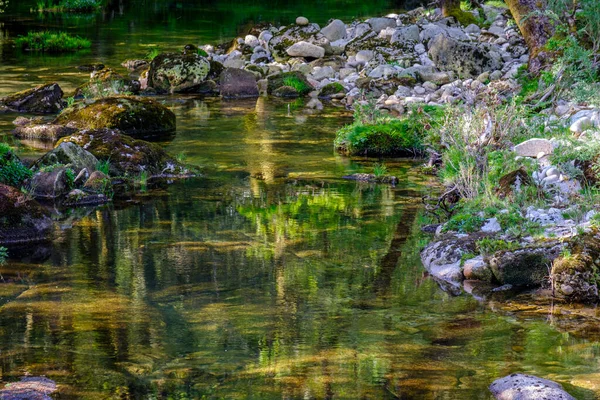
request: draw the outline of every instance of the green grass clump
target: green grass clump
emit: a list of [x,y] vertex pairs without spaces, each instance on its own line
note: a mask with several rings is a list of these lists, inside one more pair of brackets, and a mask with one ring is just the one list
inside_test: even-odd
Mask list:
[[420,155],[424,150],[424,140],[429,129],[438,122],[444,110],[439,107],[425,107],[413,110],[410,115],[402,119],[391,118],[382,115],[375,105],[370,103],[358,105],[355,110],[355,122],[340,129],[337,134],[334,144],[339,151],[351,155],[388,156],[411,155]]
[[301,95],[305,95],[312,91],[312,87],[311,87],[305,82],[301,80],[295,76],[290,76],[283,79],[283,85],[285,86],[289,86],[293,88]]
[[24,166],[18,158],[14,154],[9,146],[3,143],[0,143],[0,183],[15,187],[20,187],[24,180],[31,177],[32,173],[28,168]]
[[37,2],[37,7],[38,11],[47,12],[73,12],[84,13],[93,12],[99,10],[104,4],[104,0],[41,0]]
[[518,249],[521,246],[515,242],[509,242],[504,240],[498,239],[483,238],[483,239],[476,241],[476,248],[482,255],[489,256],[499,251],[505,251]]
[[91,47],[91,43],[90,40],[77,36],[73,36],[63,32],[54,32],[45,31],[41,32],[30,32],[25,36],[21,36],[16,39],[16,46],[24,50],[45,52],[54,53],[80,50],[81,49],[87,49]]
[[160,49],[157,47],[153,47],[148,51],[146,55],[146,59],[151,61],[160,54]]

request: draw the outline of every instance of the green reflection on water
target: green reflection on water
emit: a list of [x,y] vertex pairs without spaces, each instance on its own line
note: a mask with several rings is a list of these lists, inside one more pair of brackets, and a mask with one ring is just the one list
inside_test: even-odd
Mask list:
[[[330,145],[336,128],[346,122],[350,115],[333,107],[318,115],[298,108],[289,113],[286,102],[258,101],[231,103],[193,99],[162,99],[178,114],[178,135],[164,146],[173,154],[185,151],[188,162],[207,165],[204,177],[165,185],[124,204],[119,203],[94,210],[71,229],[61,231],[49,250],[48,261],[11,262],[0,271],[8,283],[0,284],[0,378],[5,383],[26,374],[44,374],[60,383],[60,398],[118,399],[280,399],[321,398],[342,399],[489,399],[487,387],[494,378],[520,370],[598,390],[597,335],[591,331],[568,334],[572,327],[548,319],[547,307],[495,304],[498,314],[469,296],[450,297],[421,268],[418,251],[424,243],[418,229],[420,195],[430,192],[429,181],[413,168],[419,161],[389,161],[388,168],[401,182],[397,187],[364,184],[338,179],[345,174],[370,171],[375,160],[351,160],[337,156]],[[592,392],[580,389],[579,398],[595,398]]]

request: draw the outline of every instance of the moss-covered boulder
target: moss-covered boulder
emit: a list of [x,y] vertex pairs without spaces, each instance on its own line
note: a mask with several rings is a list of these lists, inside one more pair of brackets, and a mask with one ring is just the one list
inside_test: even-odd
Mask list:
[[542,241],[514,250],[509,250],[496,252],[489,260],[489,263],[496,280],[502,284],[509,284],[519,287],[538,287],[543,285],[546,281],[548,274],[548,268],[561,253],[565,245],[559,241]]
[[0,104],[2,104],[10,110],[15,112],[32,113],[58,113],[64,106],[63,95],[63,91],[57,83],[51,83],[16,93],[8,96],[0,100]]
[[600,279],[600,234],[596,231],[576,236],[567,243],[567,250],[562,252],[552,263],[551,276],[556,295],[561,296],[571,301],[590,303],[597,303],[600,299],[599,293]]
[[91,73],[90,81],[77,88],[75,92],[75,97],[80,97],[93,98],[119,95],[138,94],[140,90],[140,81],[129,79],[117,73],[110,68],[106,68],[99,71],[95,71]]
[[98,100],[90,104],[79,104],[64,110],[53,123],[81,129],[100,129],[104,128],[117,129],[135,138],[145,138],[166,136],[174,133],[176,126],[176,118],[174,113],[158,102],[148,99],[129,97],[112,97]]
[[51,165],[53,166],[44,167],[34,174],[28,182],[27,186],[30,193],[37,199],[55,199],[66,195],[73,187],[73,181],[75,177],[75,172],[71,169],[61,165]]
[[85,130],[64,138],[59,143],[73,142],[93,154],[97,159],[110,162],[110,175],[135,177],[144,172],[151,176],[157,177],[162,176],[175,176],[188,175],[192,173],[189,168],[183,165],[167,154],[159,145],[141,140],[136,140],[113,129],[101,129],[97,130]]
[[[299,96],[304,96],[311,92],[314,89],[305,76],[301,72],[295,71],[277,74],[269,77],[268,79],[267,92],[272,95],[278,95],[278,89],[285,87],[291,87],[297,92]],[[279,90],[279,96],[284,97],[290,97],[288,96],[282,96],[282,93],[286,93],[290,90],[283,92]]]
[[462,78],[475,78],[484,72],[499,70],[502,68],[502,60],[501,55],[497,52],[487,43],[481,43],[475,44],[459,41],[445,35],[441,34],[433,38],[429,43],[429,55],[439,69],[445,71],[454,71]]
[[346,92],[344,86],[337,82],[333,82],[328,84],[321,88],[319,93],[319,97],[328,99],[336,97],[344,96]]
[[165,53],[157,56],[152,60],[148,74],[148,86],[153,88],[159,93],[194,93],[207,77],[211,68],[210,62],[205,58],[195,53],[191,54]]
[[46,240],[50,238],[53,224],[48,212],[44,209],[35,201],[30,199],[23,193],[17,189],[6,185],[0,184],[0,245],[7,245],[40,241]]

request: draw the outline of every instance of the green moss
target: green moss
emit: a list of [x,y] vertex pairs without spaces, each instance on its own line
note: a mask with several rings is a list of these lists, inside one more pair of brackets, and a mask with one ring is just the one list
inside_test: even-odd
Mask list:
[[278,89],[284,86],[288,86],[294,88],[298,94],[302,96],[306,95],[313,90],[311,85],[303,74],[297,71],[290,72],[283,73],[273,76],[269,77],[268,81],[268,85],[267,89],[269,94],[273,94]]
[[345,88],[341,84],[337,82],[333,82],[324,86],[321,90],[319,94],[320,97],[324,97],[326,98],[339,93],[345,93]]
[[22,49],[30,51],[51,52],[55,53],[60,52],[76,51],[77,50],[91,48],[91,42],[87,39],[82,38],[78,36],[72,36],[64,32],[54,32],[45,31],[41,32],[30,32],[25,36],[21,36],[16,39],[16,46]]

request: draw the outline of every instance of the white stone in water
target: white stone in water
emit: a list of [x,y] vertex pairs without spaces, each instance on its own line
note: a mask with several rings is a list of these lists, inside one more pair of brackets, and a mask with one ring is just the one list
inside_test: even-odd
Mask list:
[[523,374],[511,374],[511,375],[498,379],[491,384],[489,388],[496,400],[540,400],[544,399],[561,400],[575,400],[575,398],[565,391],[560,384],[544,379],[535,376]]
[[305,26],[309,24],[309,20],[306,17],[300,16],[296,18],[296,24],[300,26]]

